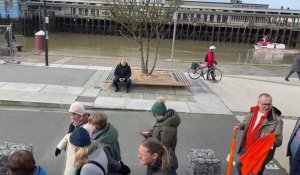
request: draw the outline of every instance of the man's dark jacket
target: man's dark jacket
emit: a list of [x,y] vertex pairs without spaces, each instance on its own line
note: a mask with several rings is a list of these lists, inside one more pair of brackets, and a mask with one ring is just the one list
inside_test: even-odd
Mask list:
[[118,64],[115,70],[114,74],[115,78],[119,79],[120,78],[125,78],[125,80],[126,80],[131,77],[131,70],[130,66],[126,63],[125,67],[124,65],[123,67],[121,63],[119,64]]

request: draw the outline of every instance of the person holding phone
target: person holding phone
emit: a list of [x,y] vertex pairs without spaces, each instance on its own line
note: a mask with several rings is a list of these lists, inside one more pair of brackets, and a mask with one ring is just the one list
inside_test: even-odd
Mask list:
[[126,93],[128,93],[131,86],[131,78],[130,80],[131,74],[131,69],[130,67],[125,59],[122,59],[120,63],[120,64],[117,65],[114,72],[114,76],[113,83],[116,88],[115,91],[116,92],[120,91],[119,84],[119,82],[125,82],[126,89]]

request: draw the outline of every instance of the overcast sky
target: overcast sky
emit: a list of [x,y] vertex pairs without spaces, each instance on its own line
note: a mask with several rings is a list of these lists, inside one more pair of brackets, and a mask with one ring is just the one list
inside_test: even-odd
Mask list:
[[[243,3],[249,3],[268,4],[270,5],[269,8],[278,8],[278,10],[282,6],[286,9],[288,6],[291,9],[296,10],[300,10],[300,0],[242,0]],[[215,2],[230,2],[230,0],[198,0],[198,1]]]

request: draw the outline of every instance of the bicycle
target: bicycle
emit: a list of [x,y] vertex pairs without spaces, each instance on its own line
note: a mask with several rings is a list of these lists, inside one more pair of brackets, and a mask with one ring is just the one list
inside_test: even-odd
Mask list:
[[205,63],[199,62],[200,63],[193,62],[191,68],[188,69],[188,74],[191,79],[198,79],[200,76],[203,77],[204,80],[209,80],[211,82],[215,82],[215,83],[219,82],[222,78],[222,71],[215,67],[215,66],[210,68],[206,67]]

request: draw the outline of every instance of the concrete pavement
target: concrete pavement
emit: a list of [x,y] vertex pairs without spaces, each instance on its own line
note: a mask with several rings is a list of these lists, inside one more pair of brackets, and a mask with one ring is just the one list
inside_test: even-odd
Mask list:
[[300,83],[298,79],[292,78],[290,82],[286,82],[282,77],[275,77],[232,75],[225,75],[220,83],[211,83],[206,81],[194,80],[190,80],[193,87],[185,88],[153,87],[143,86],[133,87],[129,94],[122,92],[115,93],[112,86],[103,82],[112,67],[76,65],[52,64],[46,68],[42,63],[23,63],[20,65],[0,65],[0,105],[51,107],[60,107],[67,108],[73,101],[81,101],[89,108],[95,109],[142,110],[148,111],[157,97],[162,95],[167,98],[167,107],[174,108],[179,112],[188,113],[213,114],[232,115],[232,111],[238,119],[242,119],[249,110],[251,106],[257,104],[257,96],[263,92],[269,92],[273,97],[274,103],[283,113],[283,115],[290,117],[284,119],[284,142],[281,148],[276,151],[276,158],[285,169],[288,169],[288,162],[285,157],[286,145],[293,127],[300,112],[297,104],[299,103]]
[[25,65],[0,65],[0,74],[5,75],[0,77],[0,104],[4,105],[6,104],[13,105],[49,107],[67,107],[75,101],[80,101],[88,108],[128,110],[150,110],[151,106],[155,101],[158,96],[165,96],[167,101],[166,104],[169,108],[175,108],[178,112],[191,113],[198,113],[219,114],[232,115],[231,112],[214,93],[210,91],[202,81],[192,81],[193,86],[188,88],[176,87],[137,86],[133,86],[129,93],[119,92],[114,92],[114,88],[111,84],[103,83],[112,68],[113,67],[103,67],[71,65],[58,65],[54,64],[48,67],[41,64],[25,63]]

